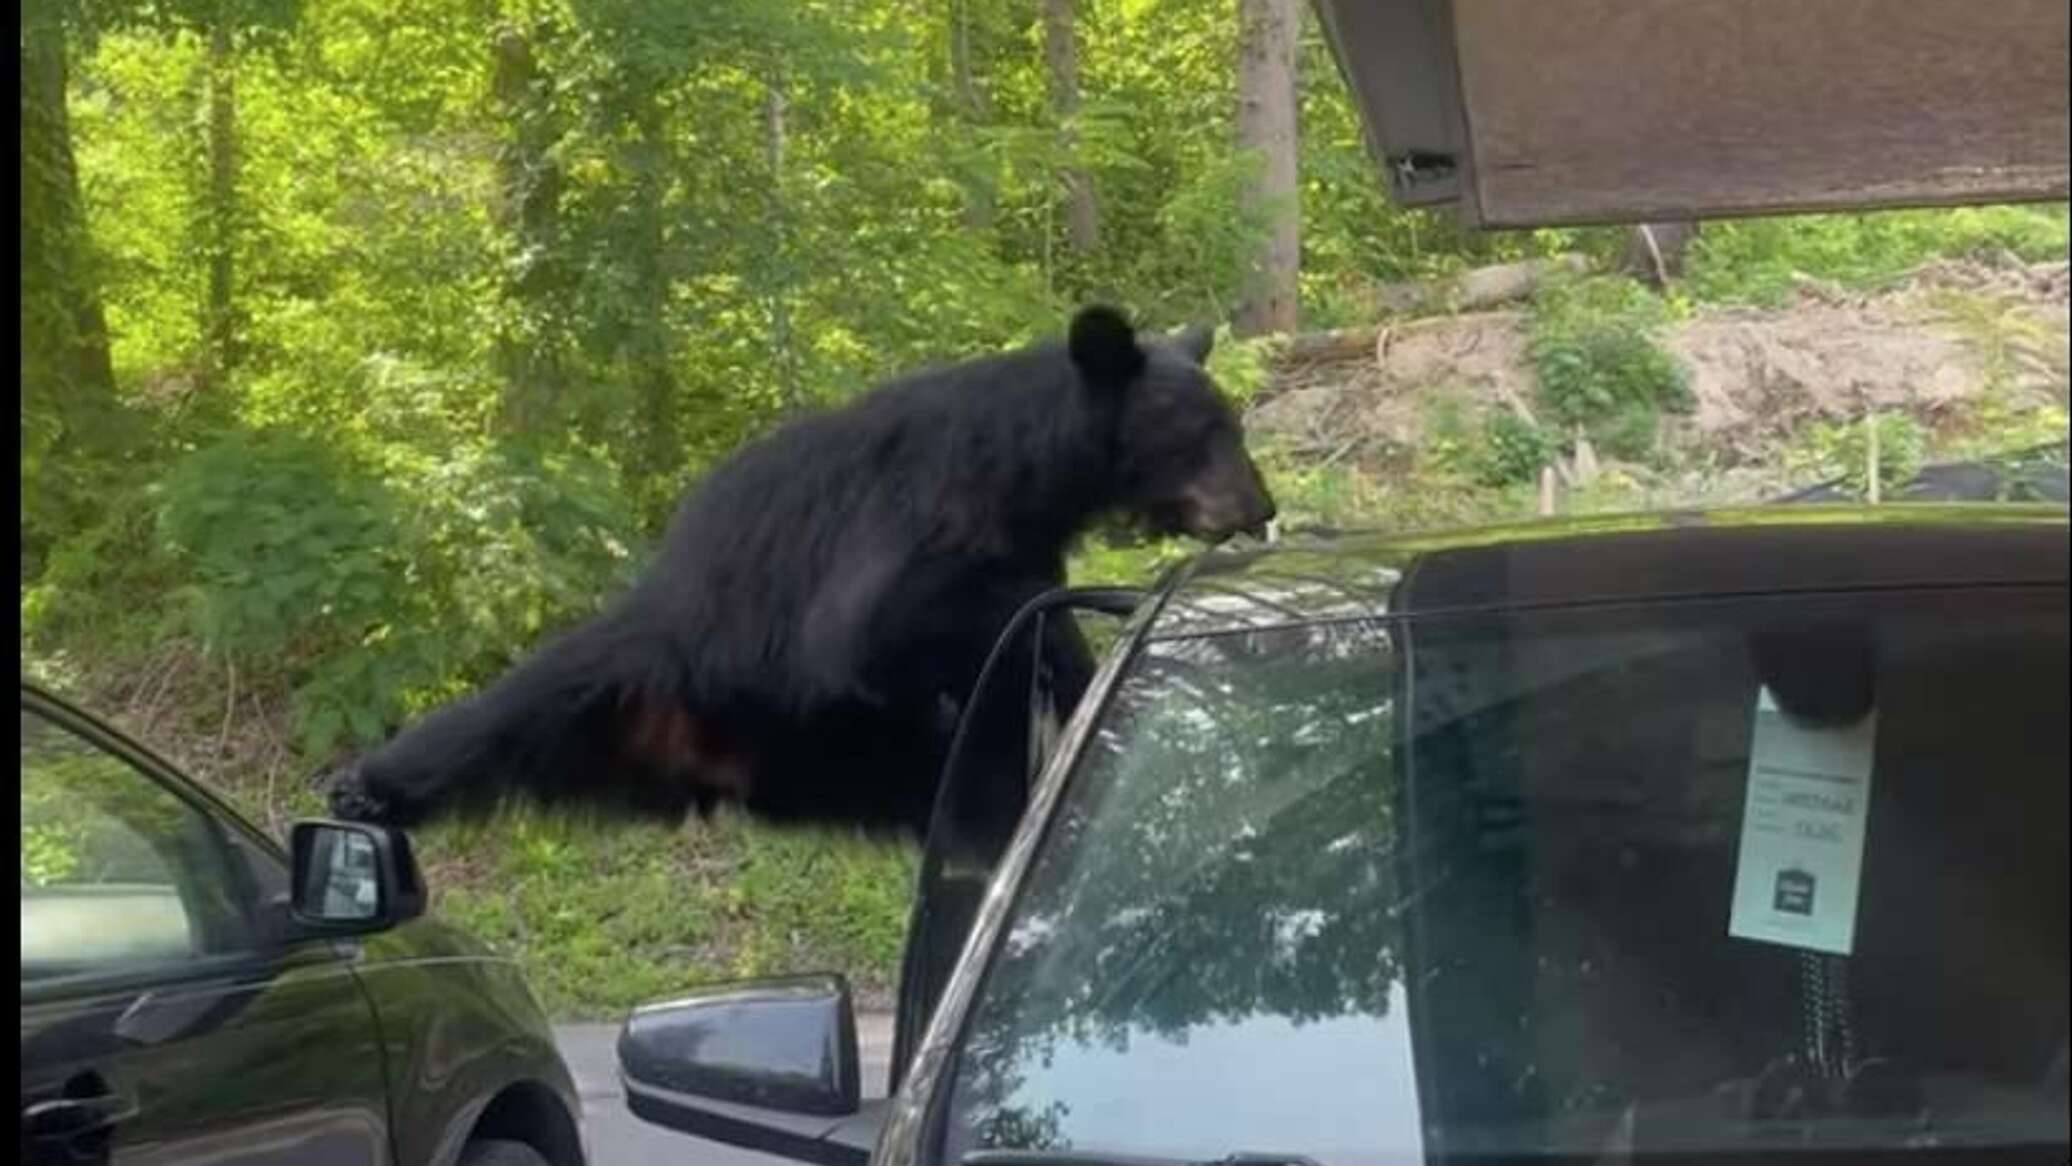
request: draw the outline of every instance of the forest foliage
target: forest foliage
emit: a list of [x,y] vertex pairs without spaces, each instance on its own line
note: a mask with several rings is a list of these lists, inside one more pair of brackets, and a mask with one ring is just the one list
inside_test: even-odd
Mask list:
[[[637,569],[676,499],[718,458],[797,411],[839,402],[894,372],[1054,334],[1075,304],[1109,298],[1157,328],[1234,319],[1268,226],[1250,190],[1263,159],[1237,143],[1237,0],[858,0],[324,0],[30,0],[22,15],[22,606],[25,670],[137,707],[167,708],[164,733],[219,739],[200,767],[272,819],[308,804],[309,773],[493,675],[549,632],[584,616]],[[1616,230],[1483,234],[1388,201],[1340,78],[1305,9],[1297,47],[1301,327],[1368,321],[1376,286],[1529,255],[1617,252]],[[1874,283],[1932,255],[1995,247],[2038,258],[2064,253],[2067,221],[2062,205],[1713,224],[1695,246],[1687,287],[1697,297],[1764,303],[1800,275]],[[1539,309],[1535,356],[1560,373],[1546,397],[1561,418],[1633,442],[1684,389],[1645,342],[1660,318],[1650,293],[1590,283]],[[848,936],[829,950],[889,960],[898,887],[801,928]],[[792,880],[811,858],[728,826],[713,851]],[[1265,384],[1259,343],[1223,343],[1216,370],[1240,399]],[[1112,576],[1144,572],[1175,549],[1090,547],[1080,569]],[[531,824],[496,862],[554,871],[556,835]],[[1056,15],[1071,14],[1073,100],[1059,100]],[[498,936],[518,901],[477,897],[472,920]],[[1287,491],[1342,489],[1301,466],[1275,466]],[[1520,466],[1540,455],[1530,435],[1510,434]]]

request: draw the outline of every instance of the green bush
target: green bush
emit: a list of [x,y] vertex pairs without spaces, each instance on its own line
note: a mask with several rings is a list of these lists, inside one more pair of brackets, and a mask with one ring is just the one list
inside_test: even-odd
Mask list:
[[1546,421],[1567,432],[1580,428],[1603,450],[1619,457],[1639,460],[1651,453],[1660,412],[1689,410],[1693,403],[1686,370],[1655,339],[1670,320],[1669,306],[1629,278],[1599,277],[1555,284],[1535,297],[1529,347],[1538,382],[1538,395]]
[[1479,482],[1492,486],[1506,486],[1535,480],[1541,468],[1554,460],[1560,452],[1560,443],[1543,429],[1508,411],[1498,410],[1485,417],[1482,434],[1482,447],[1474,461],[1475,476]]
[[250,665],[285,669],[294,688],[299,737],[309,754],[323,757],[343,741],[372,742],[405,711],[404,695],[436,682],[445,660],[419,631],[427,616],[427,590],[414,584],[418,575],[404,504],[371,467],[356,463],[333,446],[287,430],[235,432],[181,460],[169,473],[157,510],[157,532],[164,547],[183,565],[186,582],[174,592],[173,627],[190,634],[207,652]]
[[382,474],[399,500],[390,572],[383,580],[381,599],[358,626],[360,638],[325,657],[297,694],[298,722],[307,750],[320,758],[340,739],[366,740],[388,725],[462,693],[497,673],[551,632],[587,616],[623,583],[640,560],[634,504],[621,494],[604,466],[580,457],[473,446],[436,458],[392,451]]
[[355,455],[350,440],[321,440],[287,427],[234,431],[176,460],[157,487],[110,508],[110,517],[55,548],[40,581],[23,592],[24,647],[44,656],[76,646],[103,668],[183,641],[236,666],[248,686],[283,691],[292,698],[294,741],[312,764],[345,745],[376,740],[396,723],[489,677],[552,630],[582,617],[624,582],[639,560],[637,526],[607,467],[582,457],[475,446],[435,454],[387,445],[376,459]]
[[192,580],[180,595],[191,632],[212,650],[255,655],[283,653],[305,638],[376,621],[388,600],[388,582],[400,569],[388,551],[400,542],[398,511],[390,491],[362,467],[354,466],[331,446],[287,432],[236,433],[181,460],[166,477],[157,510],[157,531],[167,548],[186,562]]

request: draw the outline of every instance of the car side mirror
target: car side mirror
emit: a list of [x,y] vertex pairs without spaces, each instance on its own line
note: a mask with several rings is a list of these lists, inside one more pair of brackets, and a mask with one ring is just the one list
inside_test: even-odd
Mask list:
[[719,984],[678,999],[636,1008],[623,1027],[616,1050],[629,1108],[641,1119],[672,1129],[766,1153],[825,1163],[865,1162],[881,1121],[881,1103],[862,1106],[857,1032],[849,985],[840,975],[823,974]]
[[288,907],[294,930],[307,934],[338,936],[375,933],[395,927],[424,913],[425,888],[406,835],[372,824],[319,820],[295,821],[290,830],[292,870]]
[[839,975],[820,975],[716,985],[682,999],[638,1008],[626,1022],[617,1045],[620,1064],[629,1081],[708,1098],[792,1112],[838,1116],[855,1112],[860,1099],[860,1074],[855,1023],[848,985]]

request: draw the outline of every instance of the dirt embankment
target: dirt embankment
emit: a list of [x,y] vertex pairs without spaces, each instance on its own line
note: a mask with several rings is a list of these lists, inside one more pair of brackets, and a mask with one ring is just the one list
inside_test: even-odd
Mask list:
[[[1860,417],[1868,410],[1907,412],[1933,428],[1962,403],[1995,386],[2017,407],[2066,402],[2068,381],[2067,264],[1937,263],[1879,294],[1846,294],[1808,284],[1782,308],[1703,308],[1665,330],[1661,342],[1688,370],[1696,408],[1666,421],[1661,439],[1671,451],[1701,451],[1718,467],[1754,466],[1810,421]],[[1293,345],[1276,367],[1274,382],[1246,420],[1250,432],[1285,442],[1307,457],[1379,465],[1397,464],[1416,448],[1435,402],[1448,396],[1470,412],[1499,407],[1530,412],[1536,385],[1528,349],[1529,313],[1513,308],[1411,318],[1367,332],[1338,334],[1332,344]]]

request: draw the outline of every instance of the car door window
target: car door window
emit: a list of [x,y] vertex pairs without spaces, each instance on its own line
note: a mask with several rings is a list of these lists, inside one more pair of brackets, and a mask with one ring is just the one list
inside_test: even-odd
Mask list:
[[131,972],[250,950],[253,938],[231,854],[217,825],[200,808],[107,748],[30,709],[22,710],[20,767],[22,983],[76,976]]

